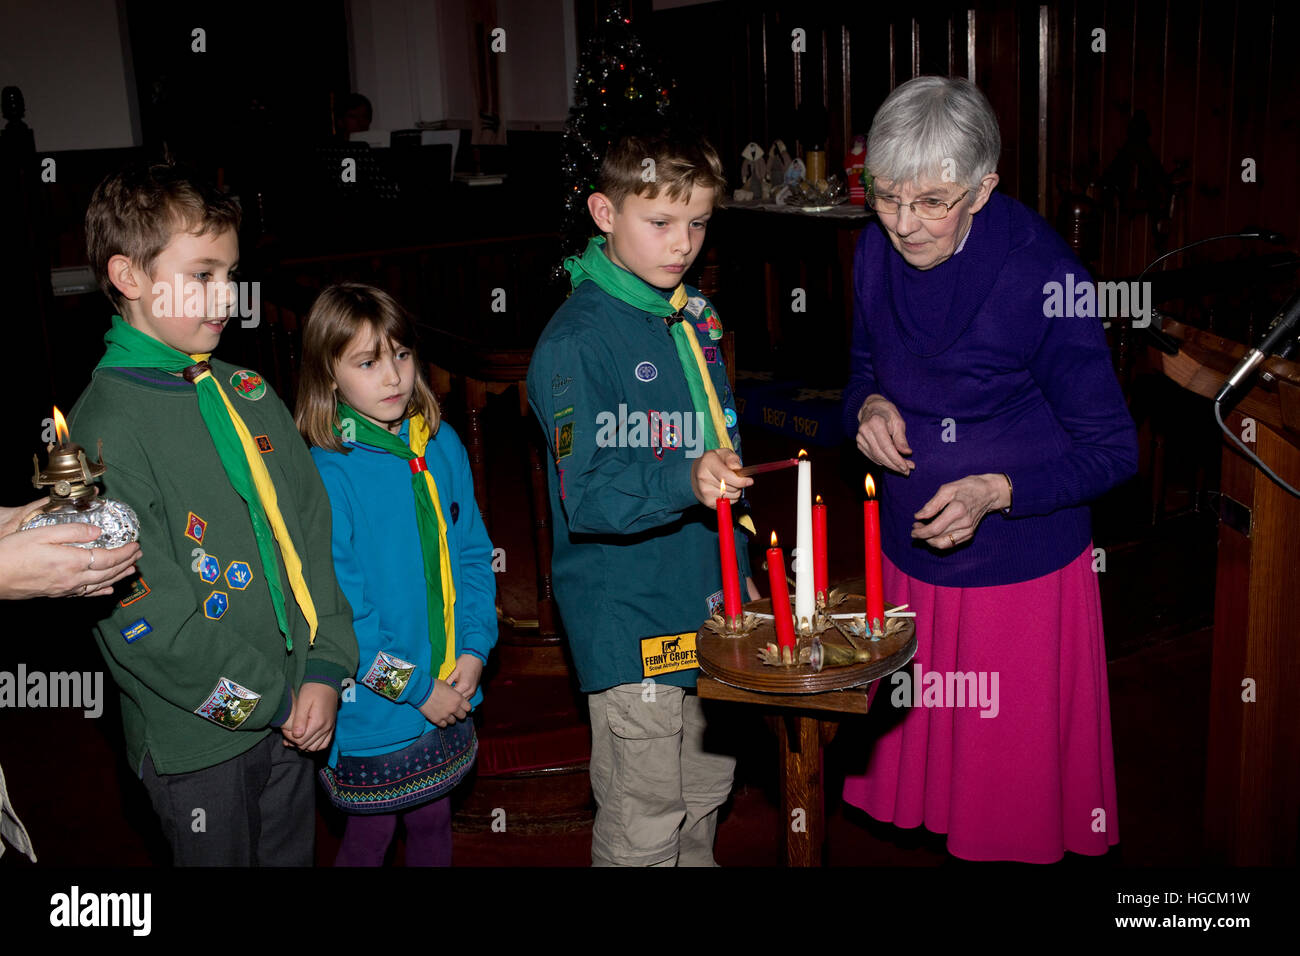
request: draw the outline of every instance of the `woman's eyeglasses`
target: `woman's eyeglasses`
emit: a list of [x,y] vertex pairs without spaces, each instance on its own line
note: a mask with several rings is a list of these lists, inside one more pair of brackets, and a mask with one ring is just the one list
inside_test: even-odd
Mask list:
[[879,214],[894,215],[899,212],[901,206],[906,205],[917,218],[934,221],[945,219],[953,207],[969,193],[969,188],[949,203],[933,198],[925,198],[902,204],[896,197],[880,196],[874,193],[874,189],[869,187],[867,193],[867,204]]

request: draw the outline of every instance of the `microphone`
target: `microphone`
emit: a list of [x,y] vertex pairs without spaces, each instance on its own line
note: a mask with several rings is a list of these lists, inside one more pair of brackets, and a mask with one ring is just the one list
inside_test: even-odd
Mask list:
[[1262,361],[1281,346],[1289,346],[1290,340],[1300,333],[1300,291],[1296,291],[1282,308],[1257,346],[1251,349],[1232,371],[1216,395],[1215,402],[1220,403],[1251,374]]
[[1272,231],[1253,228],[1249,228],[1238,234],[1241,238],[1261,239],[1273,244],[1281,244],[1285,241],[1284,236],[1280,233]]

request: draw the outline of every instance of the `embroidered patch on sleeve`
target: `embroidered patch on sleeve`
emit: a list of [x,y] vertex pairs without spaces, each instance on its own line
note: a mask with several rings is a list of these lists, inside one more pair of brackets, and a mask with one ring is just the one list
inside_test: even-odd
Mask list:
[[697,296],[689,298],[685,307],[685,311],[695,318],[699,318],[707,303],[705,299]]
[[119,602],[118,606],[124,608],[136,602],[145,596],[150,593],[150,589],[145,581],[142,577],[138,576],[131,581],[129,591]]
[[228,566],[225,572],[225,580],[231,588],[237,590],[245,590],[253,579],[253,574],[248,563],[243,561],[232,561]]
[[259,435],[255,437],[255,441],[260,452],[264,454],[275,451],[268,435]]
[[191,511],[188,514],[185,536],[190,538],[201,545],[206,531],[206,522]]
[[712,340],[717,340],[721,338],[723,334],[723,327],[717,315],[710,310],[706,310],[705,315],[708,334]]
[[205,553],[197,560],[197,572],[202,580],[206,583],[215,583],[218,579],[220,575],[220,564],[215,555]]
[[574,414],[575,409],[573,405],[569,405],[564,408],[557,411],[554,415],[554,419],[558,421],[560,419],[566,416]]
[[218,590],[213,590],[205,600],[203,606],[205,616],[212,620],[219,620],[228,609],[228,596],[225,592]]
[[377,655],[374,661],[366,673],[361,679],[361,683],[383,696],[394,701],[401,696],[417,666],[381,651]]
[[573,451],[573,434],[574,422],[567,422],[558,428],[558,432],[556,442],[556,460],[558,461],[570,456]]
[[193,713],[227,729],[235,730],[252,714],[262,696],[223,676],[209,696]]
[[152,628],[145,618],[141,618],[127,627],[121,630],[121,634],[127,643],[132,643],[150,632]]
[[659,675],[697,668],[696,653],[696,632],[646,638],[641,641],[641,650],[643,662],[643,677],[653,677]]

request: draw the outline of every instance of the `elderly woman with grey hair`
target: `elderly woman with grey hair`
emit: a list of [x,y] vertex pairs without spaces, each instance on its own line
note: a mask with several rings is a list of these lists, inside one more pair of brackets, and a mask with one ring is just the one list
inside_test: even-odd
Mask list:
[[918,648],[915,664],[892,681],[891,705],[904,708],[873,739],[865,773],[846,778],[844,798],[877,819],[946,834],[950,853],[970,860],[1058,861],[1066,851],[1099,856],[1119,840],[1103,633],[1088,503],[1136,472],[1136,432],[1117,383],[1101,325],[1092,318],[1061,316],[1049,297],[1071,280],[1076,290],[1091,279],[1071,251],[1040,216],[996,190],[1000,140],[996,118],[984,94],[965,80],[922,76],[900,86],[882,103],[869,133],[866,166],[873,179],[868,198],[879,223],[864,230],[856,252],[854,334],[844,416],[861,452],[878,467],[885,595],[916,612]]

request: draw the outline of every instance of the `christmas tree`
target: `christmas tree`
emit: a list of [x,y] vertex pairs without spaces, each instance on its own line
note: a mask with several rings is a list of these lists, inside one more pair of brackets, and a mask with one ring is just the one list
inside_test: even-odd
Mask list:
[[564,256],[582,253],[594,228],[587,210],[587,200],[595,185],[602,158],[613,141],[626,127],[669,119],[670,94],[675,84],[660,77],[634,31],[622,2],[614,2],[594,35],[584,45],[574,83],[574,103],[565,126],[562,157],[563,207],[561,238]]

